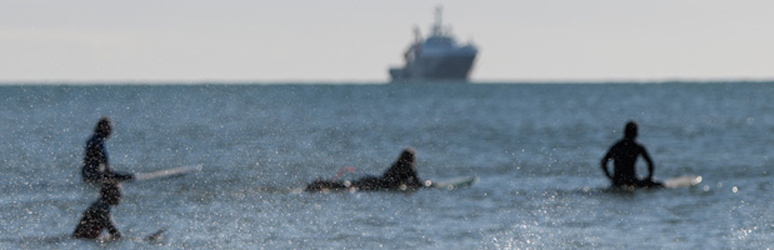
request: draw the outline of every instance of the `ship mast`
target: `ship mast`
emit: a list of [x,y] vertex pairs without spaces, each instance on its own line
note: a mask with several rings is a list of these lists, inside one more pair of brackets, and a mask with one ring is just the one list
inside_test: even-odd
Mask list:
[[441,36],[443,35],[442,24],[442,6],[437,6],[435,10],[435,22],[432,28],[433,37],[434,36]]
[[421,32],[418,26],[415,26],[414,29],[414,35],[415,41],[414,39],[414,44],[420,44],[422,39]]

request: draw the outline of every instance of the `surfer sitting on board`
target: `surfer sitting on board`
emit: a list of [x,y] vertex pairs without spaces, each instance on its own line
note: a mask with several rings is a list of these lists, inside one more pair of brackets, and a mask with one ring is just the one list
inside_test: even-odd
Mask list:
[[114,182],[104,182],[100,191],[101,195],[99,199],[90,206],[84,213],[72,236],[76,238],[89,239],[101,239],[101,237],[103,230],[107,230],[109,234],[109,239],[116,239],[121,238],[121,234],[115,225],[111,212],[110,206],[115,206],[119,204],[121,197],[120,183]]
[[351,188],[362,190],[374,191],[379,190],[413,190],[427,185],[419,179],[415,164],[415,150],[409,147],[404,150],[398,159],[381,177],[375,176],[367,176],[351,183],[332,180],[324,180],[320,179],[316,180],[307,186],[306,191],[339,190]]
[[[602,169],[607,177],[611,179],[613,187],[659,187],[663,185],[652,180],[654,169],[654,165],[645,147],[635,141],[638,134],[637,124],[633,121],[629,121],[625,127],[624,138],[612,146],[602,160],[601,165]],[[648,166],[648,175],[644,180],[637,179],[635,165],[637,159],[641,154]],[[614,162],[614,171],[612,176],[607,168],[607,163],[611,158]]]
[[85,182],[95,183],[99,183],[107,181],[125,181],[134,179],[134,175],[129,173],[114,172],[110,167],[108,161],[108,156],[104,144],[105,140],[112,134],[112,125],[110,119],[106,117],[101,117],[94,130],[92,137],[86,142],[85,155],[82,170],[82,177]]

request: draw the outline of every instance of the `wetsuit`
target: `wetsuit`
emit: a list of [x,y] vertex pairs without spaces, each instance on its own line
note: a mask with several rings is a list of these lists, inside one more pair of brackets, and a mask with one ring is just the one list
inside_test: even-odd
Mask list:
[[121,237],[121,234],[115,225],[108,202],[101,198],[101,199],[95,202],[84,212],[82,217],[73,234],[73,237],[77,238],[92,239],[97,239],[101,237],[103,230],[107,230],[110,236],[115,239]]
[[82,169],[82,177],[85,182],[103,182],[109,180],[122,181],[131,180],[134,178],[133,174],[128,173],[114,172],[109,166],[107,153],[105,149],[104,142],[106,139],[105,135],[95,134],[87,141],[86,145],[84,161]]
[[409,148],[403,151],[399,158],[381,177],[375,176],[367,176],[353,182],[348,185],[344,182],[336,182],[319,179],[307,186],[307,191],[318,191],[326,189],[331,190],[354,188],[361,190],[371,191],[382,190],[414,190],[418,188],[424,187],[423,182],[419,179],[415,165],[415,154],[414,150]]
[[[648,153],[644,147],[636,142],[633,138],[626,137],[612,146],[602,160],[601,165],[605,174],[612,182],[613,186],[618,187],[626,186],[637,187],[651,187],[660,186],[663,184],[652,181],[654,166],[652,161]],[[648,166],[649,173],[646,179],[642,180],[638,179],[636,175],[635,163],[637,159],[641,154]],[[612,158],[614,162],[614,171],[612,176],[607,169],[607,163]]]

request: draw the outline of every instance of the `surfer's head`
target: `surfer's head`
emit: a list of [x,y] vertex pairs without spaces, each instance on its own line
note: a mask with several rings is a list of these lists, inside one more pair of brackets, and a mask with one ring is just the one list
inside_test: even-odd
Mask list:
[[626,124],[625,129],[625,133],[624,137],[628,139],[634,139],[637,137],[638,133],[638,127],[637,123],[633,121],[630,121]]
[[100,192],[101,194],[101,199],[105,200],[109,204],[112,206],[115,206],[119,204],[121,197],[121,185],[117,182],[109,181],[102,184]]
[[107,117],[101,117],[96,126],[94,130],[94,133],[100,135],[104,137],[109,137],[112,132],[112,125],[110,119]]
[[415,161],[415,154],[416,154],[414,149],[410,147],[408,147],[402,152],[400,157],[399,160],[400,163],[409,164],[413,164]]

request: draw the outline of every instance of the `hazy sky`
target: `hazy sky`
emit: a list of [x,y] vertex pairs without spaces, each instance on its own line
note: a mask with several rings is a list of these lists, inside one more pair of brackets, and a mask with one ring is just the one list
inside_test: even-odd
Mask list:
[[0,81],[249,81],[272,82],[298,81],[309,82],[383,82],[388,80],[388,66],[402,65],[402,53],[413,39],[412,30],[416,24],[427,35],[437,5],[443,5],[445,23],[449,24],[460,42],[473,41],[481,49],[472,74],[473,81],[638,80],[675,80],[774,79],[774,1],[663,0],[631,1],[609,0],[493,1],[436,0],[432,1],[338,1],[316,0],[282,1],[206,1],[198,0],[176,1],[70,1],[0,0]]

